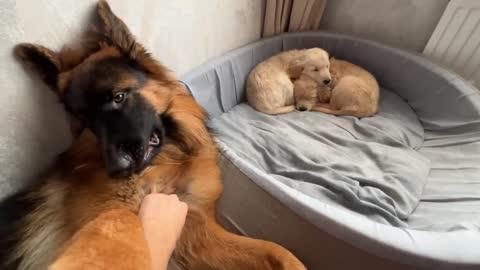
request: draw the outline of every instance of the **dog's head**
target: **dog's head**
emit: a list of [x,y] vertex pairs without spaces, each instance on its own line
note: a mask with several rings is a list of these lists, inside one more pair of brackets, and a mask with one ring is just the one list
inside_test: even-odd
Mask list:
[[96,135],[99,148],[103,154],[108,174],[113,177],[126,177],[141,171],[153,162],[154,158],[173,136],[182,151],[190,151],[205,132],[201,126],[204,119],[203,113],[193,100],[182,88],[171,73],[151,57],[141,44],[137,42],[124,23],[114,15],[105,1],[99,1],[97,8],[99,23],[98,29],[89,35],[88,41],[78,49],[65,49],[60,52],[55,52],[41,46],[32,44],[18,44],[15,50],[17,56],[25,62],[31,64],[49,86],[58,94],[66,109],[81,126],[88,129]]
[[295,106],[298,111],[309,111],[313,108],[317,101],[317,90],[319,86],[317,82],[309,77],[302,74],[294,83],[294,90]]
[[329,85],[331,81],[331,75],[329,70],[330,66],[329,55],[325,50],[318,48],[305,49],[300,58],[294,60],[290,69],[290,73],[297,73],[297,76],[293,75],[293,77],[298,77],[302,74],[306,75],[315,80],[318,84],[323,85]]

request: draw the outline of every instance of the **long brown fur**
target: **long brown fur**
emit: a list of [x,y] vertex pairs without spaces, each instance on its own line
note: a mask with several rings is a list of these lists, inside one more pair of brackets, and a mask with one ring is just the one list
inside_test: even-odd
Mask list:
[[147,270],[152,269],[151,258],[141,225],[139,218],[131,211],[124,209],[115,209],[102,214],[86,225],[76,233],[68,243],[64,250],[55,262],[49,266],[49,270],[82,270],[86,269],[91,270],[114,269],[138,269]]
[[[102,38],[89,40],[80,51],[72,48],[56,53],[38,45],[21,44],[16,47],[16,54],[26,62],[38,56],[47,57],[52,60],[48,67],[33,65],[42,74],[44,81],[52,87],[62,100],[65,85],[85,67],[104,57],[126,55],[148,72],[148,82],[139,92],[157,112],[172,120],[174,126],[161,151],[146,169],[127,180],[112,179],[107,174],[95,135],[88,129],[84,128],[78,118],[74,130],[78,135],[69,149],[60,157],[56,168],[39,188],[27,195],[35,204],[34,210],[21,221],[17,230],[20,241],[9,260],[20,260],[19,270],[46,269],[63,250],[71,256],[81,258],[84,254],[84,248],[70,250],[66,245],[75,233],[82,229],[94,219],[111,210],[120,209],[136,213],[143,197],[152,190],[168,194],[176,193],[189,207],[186,224],[171,261],[171,269],[217,269],[240,270],[255,269],[296,270],[305,269],[301,262],[286,249],[274,243],[240,236],[227,232],[217,222],[215,216],[216,203],[222,192],[221,175],[216,163],[217,149],[205,125],[206,116],[201,108],[176,80],[172,73],[152,58],[141,44],[137,43],[123,22],[113,14],[105,1],[99,1],[97,12],[102,25],[95,33]],[[125,239],[116,239],[116,241],[82,242],[85,248],[107,250],[121,243],[126,243]],[[140,223],[131,222],[132,233],[138,232]],[[133,269],[127,264],[117,264],[114,269]],[[131,252],[145,252],[138,249]],[[86,264],[83,269],[89,269]],[[137,254],[141,257],[146,254]],[[108,252],[102,254],[109,256]]]

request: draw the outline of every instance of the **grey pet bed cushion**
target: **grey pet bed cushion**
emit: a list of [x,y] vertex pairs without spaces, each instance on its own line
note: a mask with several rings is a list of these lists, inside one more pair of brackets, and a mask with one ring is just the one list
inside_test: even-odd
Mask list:
[[375,117],[360,119],[340,117],[314,112],[296,112],[280,116],[270,116],[258,112],[245,103],[239,104],[226,113],[212,120],[210,124],[219,139],[244,160],[266,172],[272,178],[314,199],[351,210],[375,221],[396,226],[408,227],[405,221],[418,205],[423,188],[428,176],[430,167],[429,160],[414,149],[423,143],[423,129],[410,108],[397,95],[385,90],[381,96],[381,112]]
[[[187,73],[182,79],[198,102],[207,110],[212,119],[210,123],[218,135],[219,143],[224,155],[254,182],[306,220],[318,228],[352,244],[381,256],[419,266],[434,266],[445,269],[476,268],[480,266],[480,97],[477,89],[456,75],[416,55],[368,41],[345,36],[323,33],[299,33],[280,36],[260,41],[229,53]],[[337,117],[315,113],[296,113],[280,116],[268,116],[257,113],[245,104],[245,82],[249,72],[255,65],[270,56],[285,50],[320,46],[334,56],[363,66],[374,74],[382,87],[381,110],[377,116],[360,120],[349,117]]]

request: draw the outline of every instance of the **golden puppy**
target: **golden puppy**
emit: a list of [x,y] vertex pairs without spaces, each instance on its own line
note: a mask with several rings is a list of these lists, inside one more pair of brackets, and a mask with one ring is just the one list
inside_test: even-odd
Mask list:
[[276,115],[291,112],[295,110],[294,87],[292,80],[296,79],[302,74],[308,75],[319,83],[329,84],[331,80],[329,69],[329,64],[328,53],[322,49],[318,48],[311,48],[313,49],[295,50],[287,51],[271,57],[265,61],[257,65],[250,74],[247,81],[247,98],[250,105],[257,110],[267,114]]
[[379,86],[374,76],[364,69],[358,66],[348,62],[331,58],[330,61],[331,65],[330,72],[332,76],[331,91],[331,97],[329,103],[319,103],[311,109],[317,111],[335,115],[348,115],[360,118],[374,115],[378,110],[379,90]]
[[329,103],[331,96],[331,87],[323,85],[319,85],[316,81],[306,74],[302,74],[298,79],[293,82],[294,86],[295,106],[298,111],[309,111],[313,109],[317,103]]

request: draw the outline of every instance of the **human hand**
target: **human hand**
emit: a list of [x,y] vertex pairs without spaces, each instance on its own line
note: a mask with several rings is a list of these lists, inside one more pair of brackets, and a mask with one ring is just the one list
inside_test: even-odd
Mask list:
[[153,265],[153,269],[166,269],[170,257],[181,234],[185,221],[188,208],[186,203],[179,201],[177,195],[168,195],[155,193],[145,196],[142,202],[139,212],[139,217],[144,228],[144,235],[150,250]]

